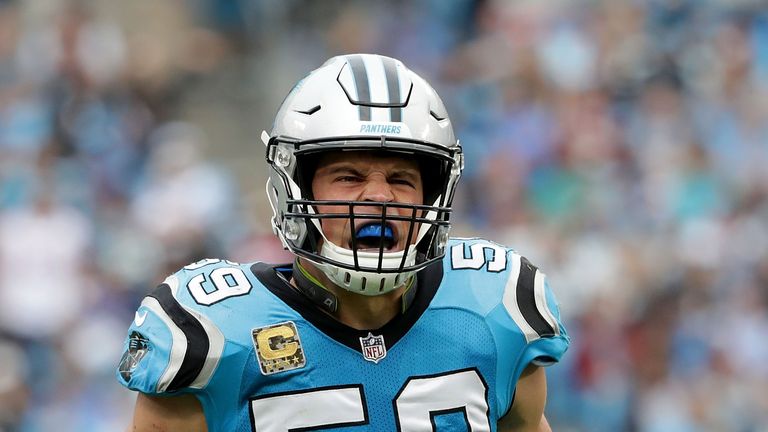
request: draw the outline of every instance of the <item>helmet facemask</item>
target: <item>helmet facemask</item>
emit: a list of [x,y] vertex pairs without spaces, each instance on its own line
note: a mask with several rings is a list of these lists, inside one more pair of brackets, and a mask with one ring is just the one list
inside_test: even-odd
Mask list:
[[[458,146],[452,151],[412,140],[373,140],[368,136],[345,137],[337,142],[332,140],[292,141],[272,138],[268,142],[267,158],[272,168],[267,188],[274,215],[272,222],[275,231],[290,251],[315,263],[334,284],[353,292],[365,295],[380,295],[402,286],[419,270],[441,258],[444,254],[450,228],[449,217],[454,188],[460,174],[462,155]],[[424,204],[365,201],[334,201],[314,199],[311,188],[312,178],[319,157],[329,151],[350,150],[365,150],[418,159],[424,185]],[[323,220],[348,219],[350,244],[338,245],[329,240],[323,230]],[[398,250],[391,250],[394,234],[397,229],[407,231],[405,244]]]

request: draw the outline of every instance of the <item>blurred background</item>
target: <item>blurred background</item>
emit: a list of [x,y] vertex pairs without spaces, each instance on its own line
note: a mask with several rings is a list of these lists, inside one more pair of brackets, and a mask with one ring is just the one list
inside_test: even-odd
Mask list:
[[134,395],[118,386],[114,377],[127,327],[142,296],[180,266],[205,257],[286,262],[290,259],[270,232],[264,190],[264,148],[258,137],[295,81],[336,53],[373,52],[397,57],[429,80],[443,97],[467,156],[467,167],[456,203],[454,235],[486,237],[516,248],[549,275],[573,343],[563,362],[549,369],[548,417],[556,431],[735,431],[768,431],[768,31],[768,8],[759,0],[513,1],[487,0],[337,1],[260,0],[0,1],[0,431],[123,431],[132,411]]

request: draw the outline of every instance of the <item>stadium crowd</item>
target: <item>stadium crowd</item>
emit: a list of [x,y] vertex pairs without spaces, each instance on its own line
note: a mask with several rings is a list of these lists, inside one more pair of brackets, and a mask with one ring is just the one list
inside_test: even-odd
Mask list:
[[281,97],[304,70],[338,53],[375,52],[396,57],[431,80],[443,97],[468,158],[457,200],[453,235],[486,237],[520,250],[549,275],[573,342],[564,362],[550,369],[547,414],[555,430],[601,432],[768,431],[768,138],[768,9],[758,0],[559,0],[546,2],[489,0],[345,1],[34,1],[0,0],[0,431],[122,431],[135,398],[113,379],[128,324],[141,297],[168,274],[191,261],[214,256],[239,261],[289,261],[269,229],[261,130],[268,129]]

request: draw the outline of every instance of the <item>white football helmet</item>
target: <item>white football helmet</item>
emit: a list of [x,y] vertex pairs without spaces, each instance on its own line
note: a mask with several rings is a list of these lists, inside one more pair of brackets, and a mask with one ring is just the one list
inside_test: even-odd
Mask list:
[[[267,146],[266,158],[271,169],[266,192],[273,210],[272,227],[288,250],[315,263],[336,285],[362,295],[380,295],[403,285],[417,271],[444,256],[450,225],[449,219],[455,188],[463,168],[463,154],[441,99],[427,82],[396,59],[378,55],[356,54],[334,57],[297,83],[281,105],[270,134],[262,132],[262,139]],[[354,201],[319,201],[313,199],[311,187],[314,165],[309,162],[322,152],[366,150],[383,151],[421,160],[424,189],[424,205]],[[380,237],[378,251],[358,250],[355,240],[358,233],[351,233],[351,245],[337,245],[327,240],[322,227],[322,218],[350,218],[350,229],[356,230],[355,219],[377,219],[373,232]],[[415,241],[400,251],[388,251],[384,248],[388,224],[395,220],[408,222],[408,240],[416,232]],[[317,213],[319,204],[339,207],[344,213]],[[387,208],[410,209],[410,216],[388,216]],[[380,207],[382,211],[372,214],[370,209]],[[365,207],[366,214],[356,209]]]

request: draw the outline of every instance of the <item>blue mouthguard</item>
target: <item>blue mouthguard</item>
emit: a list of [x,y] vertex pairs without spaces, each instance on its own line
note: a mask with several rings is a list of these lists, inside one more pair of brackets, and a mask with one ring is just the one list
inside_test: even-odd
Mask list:
[[[367,238],[371,237],[378,238],[382,236],[382,226],[379,224],[367,224],[358,230],[357,235],[357,239]],[[393,231],[389,226],[384,226],[384,237],[392,240],[394,236]]]

